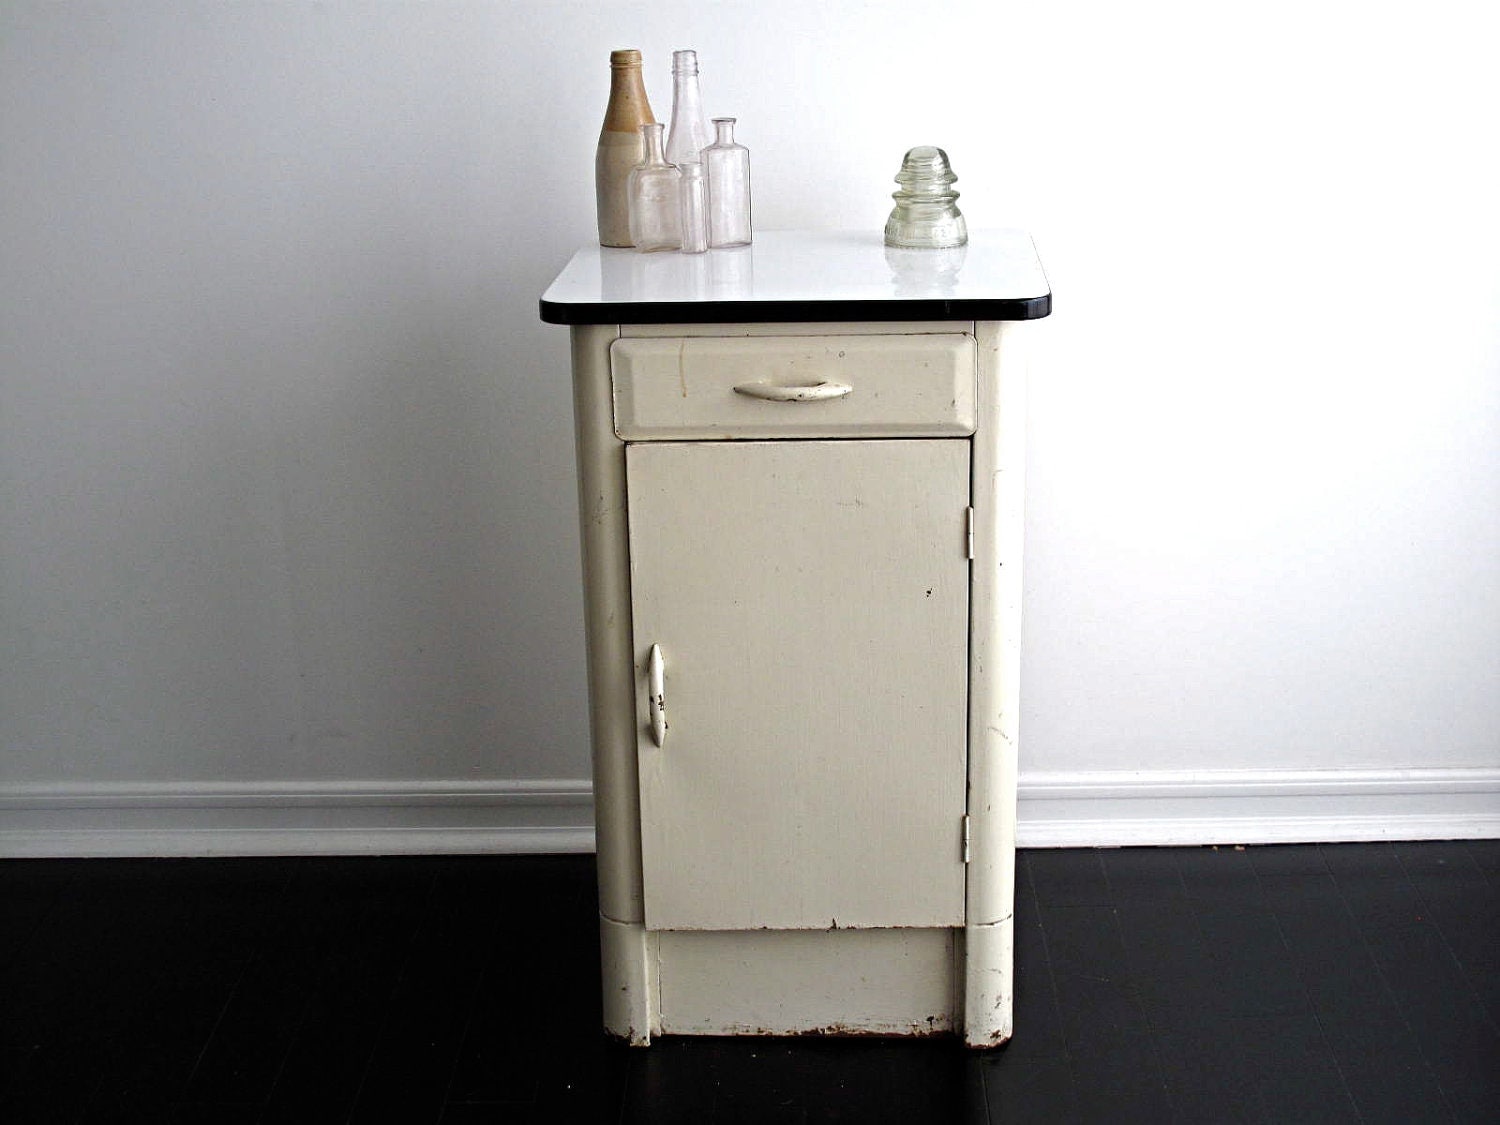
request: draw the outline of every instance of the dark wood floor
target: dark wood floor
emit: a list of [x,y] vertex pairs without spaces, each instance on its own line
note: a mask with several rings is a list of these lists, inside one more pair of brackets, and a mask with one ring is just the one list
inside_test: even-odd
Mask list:
[[606,1044],[598,1032],[597,944],[591,857],[17,861],[0,862],[0,1122],[408,1123],[599,1122],[788,1125],[821,1122],[1487,1122],[1500,1119],[1500,841],[1448,843],[1022,852],[1019,863],[1017,1035],[1002,1051],[973,1055],[949,1041],[663,1040],[645,1052]]

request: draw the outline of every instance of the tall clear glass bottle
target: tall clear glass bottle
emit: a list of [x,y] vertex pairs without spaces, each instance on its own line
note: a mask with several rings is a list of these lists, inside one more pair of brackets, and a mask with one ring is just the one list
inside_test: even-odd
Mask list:
[[673,52],[673,107],[670,133],[666,147],[666,159],[673,164],[700,160],[700,152],[710,144],[710,131],[703,107],[699,84],[698,64],[695,50],[681,50]]
[[688,161],[678,166],[681,176],[681,250],[686,253],[702,253],[709,249],[708,187],[703,164],[696,161]]
[[632,49],[611,51],[611,90],[596,152],[596,202],[599,240],[603,246],[626,247],[632,245],[629,232],[627,182],[631,169],[642,160],[640,125],[655,121],[644,87],[640,51]]
[[707,170],[709,190],[709,245],[715,247],[747,246],[752,240],[752,227],[749,158],[748,149],[734,141],[733,133],[736,117],[720,117],[712,119],[717,133],[715,142],[704,150],[702,158]]
[[629,228],[632,242],[638,251],[647,252],[678,249],[681,245],[680,198],[681,177],[678,168],[666,161],[663,152],[663,124],[649,123],[641,126],[645,158],[630,171],[628,183]]

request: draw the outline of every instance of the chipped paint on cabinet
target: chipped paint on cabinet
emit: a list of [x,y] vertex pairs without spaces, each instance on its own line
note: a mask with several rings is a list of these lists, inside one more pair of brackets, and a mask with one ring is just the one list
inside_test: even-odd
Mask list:
[[956,1028],[952,990],[958,930],[908,929],[667,932],[660,933],[660,1026],[665,1034],[883,1035],[933,1035]]

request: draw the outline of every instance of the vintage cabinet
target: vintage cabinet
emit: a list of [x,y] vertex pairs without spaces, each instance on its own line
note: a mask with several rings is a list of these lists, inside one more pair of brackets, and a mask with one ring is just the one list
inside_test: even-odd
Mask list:
[[1025,324],[1050,312],[1050,293],[1029,238],[1018,232],[977,233],[961,251],[891,251],[875,235],[772,231],[747,248],[690,255],[584,248],[541,299],[542,319],[571,326],[597,823],[605,1027],[639,1045],[655,1034],[958,1033],[978,1047],[1010,1036]]

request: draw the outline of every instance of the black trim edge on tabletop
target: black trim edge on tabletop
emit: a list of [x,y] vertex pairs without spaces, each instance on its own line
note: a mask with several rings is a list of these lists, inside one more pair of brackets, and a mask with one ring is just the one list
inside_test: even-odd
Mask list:
[[569,304],[542,299],[539,303],[541,321],[561,325],[616,324],[682,324],[852,321],[885,322],[932,320],[971,320],[1016,321],[1040,319],[1051,314],[1051,292],[1037,297],[1008,299],[904,300],[882,301],[835,300],[829,301],[727,301],[592,303]]

